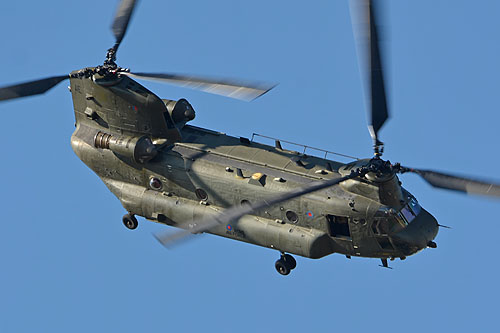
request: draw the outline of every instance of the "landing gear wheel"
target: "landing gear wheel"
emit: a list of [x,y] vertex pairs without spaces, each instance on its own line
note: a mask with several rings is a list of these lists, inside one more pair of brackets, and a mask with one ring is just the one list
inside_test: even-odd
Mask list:
[[280,259],[276,261],[275,266],[276,270],[282,275],[287,275],[289,274],[291,270],[287,263],[282,259]]
[[136,229],[138,225],[138,221],[137,220],[133,214],[125,214],[122,219],[123,224],[129,229],[132,230]]
[[289,266],[290,270],[291,270],[295,269],[297,264],[296,261],[293,256],[292,256],[288,254],[284,254],[283,256],[282,254],[282,261],[283,259],[288,266]]

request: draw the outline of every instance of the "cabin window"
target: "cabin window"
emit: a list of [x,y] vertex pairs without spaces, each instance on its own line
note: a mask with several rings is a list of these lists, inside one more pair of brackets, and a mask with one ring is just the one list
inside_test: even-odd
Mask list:
[[154,190],[160,190],[162,189],[162,185],[161,181],[157,178],[156,177],[152,177],[151,179],[150,177],[149,186]]
[[251,206],[251,205],[250,201],[249,201],[245,199],[243,200],[241,200],[241,206]]
[[286,212],[286,216],[289,221],[293,223],[297,223],[298,221],[298,215],[293,211],[290,210]]
[[208,198],[208,194],[202,189],[197,189],[196,188],[195,193],[198,199],[203,200],[201,201],[206,201]]
[[348,221],[348,217],[342,216],[326,215],[330,235],[334,237],[351,237],[349,227]]

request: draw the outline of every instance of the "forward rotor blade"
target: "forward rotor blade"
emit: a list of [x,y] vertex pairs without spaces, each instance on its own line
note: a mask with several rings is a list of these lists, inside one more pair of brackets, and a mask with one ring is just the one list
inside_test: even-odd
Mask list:
[[403,172],[412,172],[419,175],[431,185],[438,188],[447,189],[462,192],[469,194],[475,194],[496,197],[500,197],[500,184],[490,183],[490,182],[461,177],[443,173],[429,170],[424,170],[408,168],[403,168]]
[[263,200],[252,204],[251,203],[239,206],[230,207],[220,214],[215,216],[200,219],[190,224],[191,228],[175,233],[163,233],[154,235],[160,243],[167,247],[184,239],[194,233],[199,233],[207,231],[219,225],[223,225],[232,222],[236,221],[244,215],[257,212],[263,209],[288,200],[313,192],[336,185],[346,180],[354,178],[362,174],[358,171],[346,176],[325,181],[316,181],[302,188],[298,188],[288,192],[279,194],[267,200]]
[[264,94],[277,85],[258,83],[249,83],[233,81],[181,75],[165,73],[133,73],[123,72],[122,74],[146,80],[154,80],[172,84],[177,86],[186,87],[192,89],[201,90],[209,93],[221,95],[232,98],[247,101],[251,101]]
[[69,78],[69,75],[63,75],[61,76],[56,76],[28,82],[18,84],[0,88],[0,101],[35,95],[44,93],[62,81]]
[[358,51],[362,70],[365,74],[365,79],[367,82],[366,88],[369,93],[368,104],[369,102],[369,130],[375,144],[381,144],[378,139],[378,132],[389,117],[384,77],[383,65],[381,55],[378,28],[379,15],[380,9],[376,4],[380,1],[374,0],[351,0],[351,10],[354,34],[358,45]]
[[122,0],[117,10],[113,23],[111,27],[113,33],[116,39],[114,49],[117,50],[125,34],[131,17],[137,1],[135,0]]

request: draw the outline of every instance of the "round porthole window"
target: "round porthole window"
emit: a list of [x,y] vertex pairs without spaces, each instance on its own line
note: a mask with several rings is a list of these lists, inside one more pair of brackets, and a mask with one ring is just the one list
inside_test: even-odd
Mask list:
[[294,223],[298,222],[298,215],[293,211],[290,210],[286,212],[286,217],[290,222]]
[[196,189],[195,192],[197,198],[201,200],[206,201],[208,198],[208,194],[202,189]]
[[162,182],[157,178],[156,177],[152,177],[149,182],[149,186],[154,190],[161,190],[162,186]]

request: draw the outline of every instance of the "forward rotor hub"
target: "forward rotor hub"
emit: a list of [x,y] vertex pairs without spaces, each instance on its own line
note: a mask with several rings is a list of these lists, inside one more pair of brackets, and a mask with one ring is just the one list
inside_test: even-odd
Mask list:
[[118,67],[115,61],[116,61],[116,49],[117,48],[113,47],[107,50],[106,58],[104,62],[104,66],[106,66],[110,68],[116,68]]

